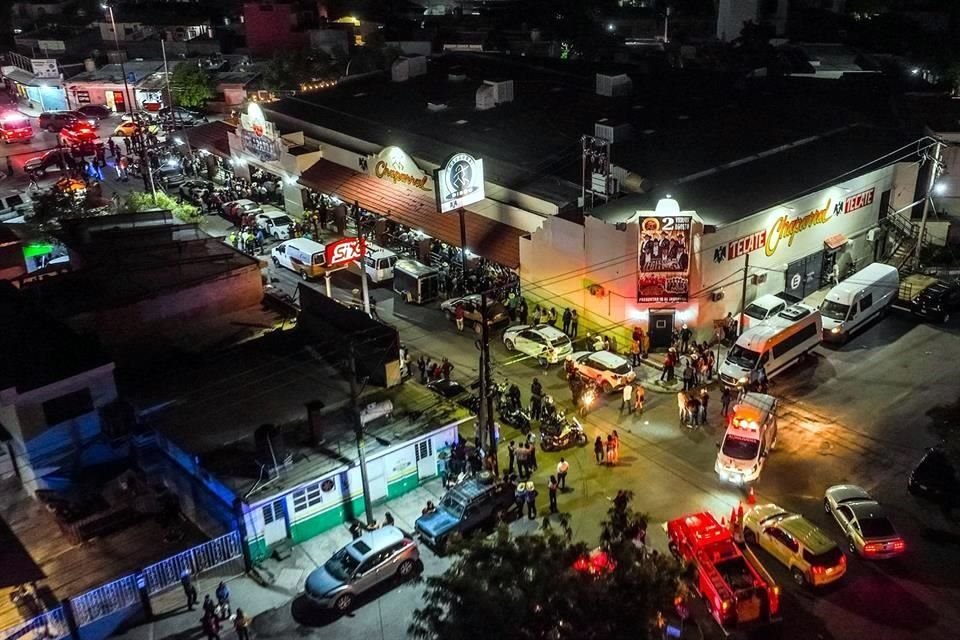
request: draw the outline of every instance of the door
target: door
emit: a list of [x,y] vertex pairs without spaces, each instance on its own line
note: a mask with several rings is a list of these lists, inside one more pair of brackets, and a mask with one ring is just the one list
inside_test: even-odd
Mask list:
[[285,500],[282,498],[263,506],[262,511],[264,522],[264,531],[265,543],[268,547],[287,538],[287,528],[285,514]]
[[126,112],[126,108],[124,96],[123,92],[119,91],[112,91],[113,96],[114,110],[120,113]]
[[371,501],[374,502],[387,497],[387,480],[385,470],[384,459],[381,458],[368,463],[368,477]]
[[420,480],[433,477],[437,475],[437,462],[432,445],[432,441],[428,439],[415,445],[417,465],[418,477]]
[[672,343],[673,331],[675,320],[675,312],[672,310],[659,310],[655,311],[651,310],[649,314],[648,334],[650,342],[650,349],[666,349],[670,347]]
[[819,289],[823,262],[823,251],[819,251],[790,263],[787,268],[784,295],[793,301],[799,301]]

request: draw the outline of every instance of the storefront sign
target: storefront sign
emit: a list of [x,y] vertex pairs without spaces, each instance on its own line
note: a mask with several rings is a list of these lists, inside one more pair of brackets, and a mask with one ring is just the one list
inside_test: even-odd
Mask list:
[[41,79],[59,79],[59,71],[56,59],[30,59],[31,69],[35,77]]
[[391,181],[395,184],[404,184],[425,191],[430,191],[430,187],[426,185],[430,177],[418,167],[411,157],[398,147],[392,146],[385,148],[378,154],[372,158],[368,165],[372,174],[377,178]]
[[689,276],[692,218],[688,216],[653,216],[641,219],[639,246],[638,302],[668,302],[685,301],[689,294]]
[[465,153],[457,153],[450,156],[434,173],[435,188],[437,208],[440,213],[446,213],[481,201],[485,198],[484,187],[483,161]]
[[764,246],[767,233],[765,229],[750,235],[745,236],[732,241],[724,246],[717,247],[714,253],[714,261],[720,263],[726,260],[731,260],[754,251]]
[[361,238],[345,238],[329,244],[325,245],[325,263],[328,268],[337,267],[350,262],[359,260],[365,245],[365,239]]
[[260,106],[255,103],[250,103],[246,113],[241,114],[241,125],[240,138],[244,150],[262,161],[275,161],[279,159],[280,151],[277,133],[272,123],[267,122]]
[[847,214],[864,207],[868,206],[873,203],[875,188],[870,188],[870,189],[846,198],[844,202],[844,213]]

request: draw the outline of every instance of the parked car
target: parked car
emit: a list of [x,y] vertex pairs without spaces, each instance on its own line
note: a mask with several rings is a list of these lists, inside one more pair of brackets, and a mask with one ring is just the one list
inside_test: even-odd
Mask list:
[[198,202],[203,192],[214,189],[214,184],[209,181],[196,179],[192,179],[186,181],[179,186],[179,191],[182,196],[192,202]]
[[745,513],[743,521],[744,540],[748,543],[758,545],[787,567],[796,583],[802,586],[823,586],[839,579],[846,573],[846,560],[844,554],[836,544],[809,520],[797,514],[791,513],[774,504],[756,505]]
[[99,139],[99,135],[95,129],[89,126],[86,122],[74,121],[74,122],[61,128],[59,132],[59,139],[64,146],[72,147],[80,145],[96,143]]
[[630,383],[635,379],[636,375],[630,362],[622,357],[607,351],[598,351],[596,352],[576,352],[572,355],[578,374],[585,378],[591,379],[599,385],[604,393],[609,393]]
[[236,223],[240,221],[244,215],[262,213],[262,207],[257,203],[248,199],[241,199],[228,202],[223,205],[223,214],[225,218]]
[[151,133],[155,135],[160,133],[161,129],[159,125],[152,123],[148,123],[142,126],[136,122],[130,121],[124,121],[117,125],[112,135],[124,137],[133,137],[137,132],[142,130],[145,135]]
[[163,107],[158,112],[158,116],[163,120],[169,120],[176,124],[183,124],[189,126],[202,119],[202,115],[194,111],[181,107],[176,107],[172,110],[168,107]]
[[464,534],[469,533],[484,524],[495,520],[498,513],[506,510],[513,504],[514,492],[510,484],[475,478],[471,478],[449,489],[442,499],[434,512],[424,514],[416,520],[415,526],[418,533],[429,545],[439,550],[443,549],[450,536],[455,533]]
[[546,324],[539,325],[517,325],[509,327],[504,331],[503,342],[508,351],[517,351],[533,357],[539,357],[546,349],[548,345],[553,346],[554,354],[549,362],[556,363],[574,352],[572,344],[568,336],[556,328]]
[[89,104],[77,108],[76,111],[87,118],[91,118],[99,121],[111,117],[114,112],[104,105],[97,105]]
[[936,281],[924,289],[910,301],[910,310],[914,315],[937,322],[949,322],[950,314],[960,309],[960,282],[956,281],[948,282]]
[[[471,294],[461,297],[450,298],[441,303],[440,307],[448,319],[453,322],[457,305],[463,305],[465,322],[468,326],[472,327],[478,335],[481,331],[481,317],[480,308],[481,296],[477,294]],[[504,306],[496,300],[491,299],[487,300],[487,322],[489,328],[495,328],[509,323],[509,316]]]
[[41,113],[38,119],[38,127],[53,133],[58,132],[65,127],[83,119],[79,113],[72,111],[51,111]]
[[272,236],[279,240],[286,240],[290,238],[290,228],[293,222],[286,214],[278,211],[265,212],[257,213],[255,217],[255,224],[267,234]]
[[161,185],[168,191],[179,188],[186,180],[186,176],[183,174],[178,166],[161,166],[154,174],[154,180]]
[[305,592],[310,600],[320,605],[344,613],[350,610],[356,597],[384,582],[393,579],[401,581],[410,578],[418,568],[419,550],[414,540],[397,527],[388,525],[364,534],[339,550],[320,567],[310,573],[305,584]]
[[60,170],[61,163],[65,163],[65,159],[61,159],[63,152],[57,149],[52,149],[44,153],[40,156],[27,160],[24,164],[24,169],[27,173],[38,171],[44,173],[50,169]]
[[929,448],[921,460],[911,473],[908,482],[908,490],[913,495],[931,500],[949,507],[960,504],[960,485],[956,471],[945,450],[941,447]]
[[835,485],[826,490],[824,500],[824,508],[827,513],[833,516],[843,532],[848,544],[848,551],[869,559],[878,559],[891,558],[904,552],[905,544],[877,501],[873,500],[867,491],[857,485]]

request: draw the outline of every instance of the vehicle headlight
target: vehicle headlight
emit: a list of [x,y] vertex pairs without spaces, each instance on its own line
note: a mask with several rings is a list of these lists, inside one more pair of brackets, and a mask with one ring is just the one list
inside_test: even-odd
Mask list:
[[835,334],[839,334],[842,330],[842,325],[838,325],[831,329],[831,333]]
[[739,384],[747,384],[748,380],[748,377],[744,376],[745,377],[741,377],[738,381]]

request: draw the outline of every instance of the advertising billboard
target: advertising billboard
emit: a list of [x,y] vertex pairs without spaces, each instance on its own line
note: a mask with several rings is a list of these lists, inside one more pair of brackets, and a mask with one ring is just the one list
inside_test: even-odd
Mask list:
[[325,245],[325,263],[328,268],[332,268],[346,264],[360,259],[365,243],[365,238],[344,238]]
[[639,233],[637,302],[674,302],[687,301],[689,294],[689,278],[692,218],[688,216],[650,216],[641,219]]
[[465,153],[456,153],[449,157],[435,172],[434,177],[437,208],[440,213],[447,213],[481,201],[485,198],[484,185],[483,161]]

